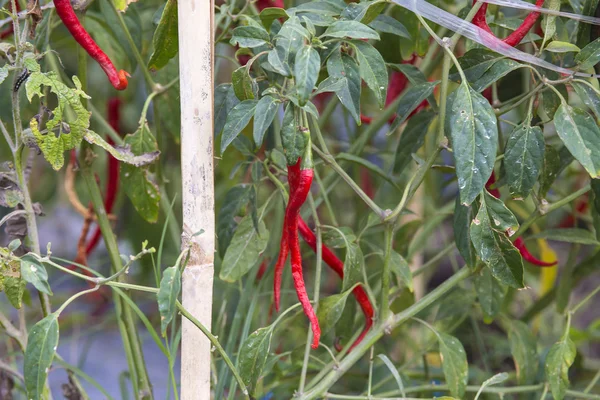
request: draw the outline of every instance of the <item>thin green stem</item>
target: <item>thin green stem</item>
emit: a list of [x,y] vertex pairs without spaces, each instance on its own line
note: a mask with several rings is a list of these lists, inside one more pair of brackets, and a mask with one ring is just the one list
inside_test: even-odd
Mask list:
[[385,247],[384,254],[384,259],[382,275],[381,301],[380,308],[380,314],[379,320],[383,322],[387,320],[388,315],[390,311],[389,306],[390,279],[391,267],[391,259],[393,240],[393,223],[387,223],[385,227],[384,243]]

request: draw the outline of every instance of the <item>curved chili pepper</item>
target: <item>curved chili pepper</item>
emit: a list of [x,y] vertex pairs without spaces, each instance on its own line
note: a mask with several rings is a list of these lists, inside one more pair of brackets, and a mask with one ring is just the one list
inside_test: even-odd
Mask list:
[[272,8],[270,7],[280,8],[284,8],[284,4],[283,0],[257,0],[256,3],[256,7],[257,7],[259,11],[261,11],[266,8]]
[[55,0],[54,2],[56,13],[62,21],[73,37],[79,44],[100,66],[104,71],[113,87],[118,90],[123,90],[127,88],[128,83],[127,79],[130,75],[124,70],[117,71],[111,60],[96,43],[81,24],[75,13],[69,0]]
[[[12,23],[10,25],[1,32],[0,33],[0,40],[4,39],[8,37],[13,34],[14,30],[14,27]],[[20,12],[21,10],[20,5],[18,1],[15,2],[16,6],[16,13]],[[9,1],[8,5],[8,9],[12,12],[12,1]]]
[[[515,247],[518,249],[522,257],[528,262],[536,266],[541,267],[550,267],[556,265],[558,261],[550,262],[545,262],[537,258],[530,253],[525,244],[523,239],[519,236],[514,242]],[[486,184],[486,188],[492,196],[496,198],[500,198],[500,193],[498,189],[492,186],[496,183],[495,174],[492,170],[492,173]]]
[[[374,310],[367,294],[362,286],[358,286],[353,290],[353,294],[361,308],[365,317],[365,325],[362,332],[352,345],[350,350],[360,343],[373,325]],[[335,254],[331,249],[324,244],[322,244],[322,255],[323,261],[333,269],[341,279],[343,279],[344,273],[344,264]],[[300,217],[298,221],[298,231],[308,245],[316,254],[317,248],[317,243],[316,236],[303,219]]]
[[[530,12],[519,27],[502,41],[513,47],[519,44],[531,29],[539,17],[540,13],[538,12]],[[483,3],[478,11],[472,21],[474,25],[475,25],[491,34],[494,34],[487,23],[486,14],[488,3]],[[535,6],[540,7],[544,4],[544,0],[536,0]],[[473,0],[473,4],[477,3],[478,0]]]

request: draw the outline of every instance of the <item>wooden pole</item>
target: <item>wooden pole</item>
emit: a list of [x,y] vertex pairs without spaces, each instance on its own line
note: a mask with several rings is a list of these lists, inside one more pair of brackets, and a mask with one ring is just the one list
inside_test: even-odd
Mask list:
[[[178,18],[181,118],[181,146],[183,223],[182,248],[191,247],[190,259],[183,273],[182,292],[182,305],[209,330],[211,329],[211,316],[214,268],[215,230],[213,156],[213,83],[214,39],[213,34],[214,0],[186,0],[178,2]],[[181,395],[182,400],[210,400],[210,341],[191,323],[185,318],[182,322]]]

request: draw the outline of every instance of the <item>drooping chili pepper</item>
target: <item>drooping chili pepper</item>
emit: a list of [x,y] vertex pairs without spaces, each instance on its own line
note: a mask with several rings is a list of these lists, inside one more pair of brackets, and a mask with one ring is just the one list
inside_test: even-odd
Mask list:
[[266,8],[274,8],[272,7],[280,8],[284,8],[284,4],[283,0],[257,0],[255,4],[259,11],[261,11]]
[[126,78],[130,76],[126,71],[122,70],[117,71],[109,57],[105,54],[81,24],[72,7],[70,0],[54,0],[55,9],[57,14],[73,37],[79,44],[100,66],[104,71],[113,87],[118,90],[123,90],[127,88],[128,82]]
[[[361,308],[365,317],[365,325],[362,332],[352,345],[350,350],[360,343],[373,325],[374,310],[367,294],[362,286],[357,286],[353,291],[353,295]],[[331,249],[324,244],[322,244],[322,257],[324,262],[334,270],[342,280],[344,276],[344,264],[335,254]],[[315,235],[303,219],[300,216],[298,223],[298,231],[308,245],[316,254],[317,248],[317,240]]]
[[[538,12],[532,12],[528,14],[519,27],[502,41],[513,47],[518,45],[531,29],[534,25],[539,17],[540,13]],[[475,25],[493,35],[493,33],[487,23],[486,14],[488,3],[483,3],[471,22]],[[536,0],[535,6],[540,7],[544,4],[544,0]],[[473,4],[477,3],[478,0],[473,0]]]
[[[8,37],[13,34],[14,30],[14,26],[11,22],[8,27],[3,30],[0,34],[0,40],[4,39]],[[20,12],[21,10],[20,5],[18,1],[15,2],[16,6],[16,13]],[[12,1],[9,0],[8,7],[9,10],[12,11]]]
[[[523,239],[519,236],[514,242],[515,247],[518,249],[522,257],[528,262],[536,266],[541,267],[550,267],[556,265],[557,261],[551,263],[542,261],[531,254],[525,244]],[[497,198],[500,198],[500,193],[498,189],[494,186],[496,182],[495,174],[492,170],[492,173],[486,184],[487,189],[491,195]]]

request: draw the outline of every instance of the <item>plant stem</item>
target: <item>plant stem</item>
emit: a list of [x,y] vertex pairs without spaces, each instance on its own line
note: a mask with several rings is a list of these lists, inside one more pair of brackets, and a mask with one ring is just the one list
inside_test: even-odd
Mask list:
[[390,275],[391,263],[391,257],[393,242],[393,223],[387,223],[385,227],[385,233],[384,237],[385,249],[382,276],[381,300],[379,321],[383,322],[387,320],[390,309],[389,308]]

